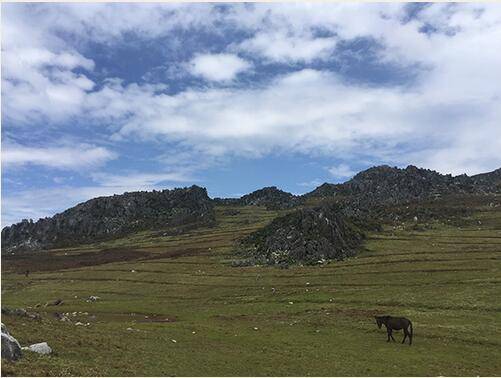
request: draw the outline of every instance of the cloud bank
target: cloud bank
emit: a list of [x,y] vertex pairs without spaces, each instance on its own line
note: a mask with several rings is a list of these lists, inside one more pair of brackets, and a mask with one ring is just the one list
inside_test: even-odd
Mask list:
[[[357,162],[383,162],[400,165],[413,164],[453,174],[473,174],[498,168],[501,164],[501,69],[501,6],[497,4],[364,4],[296,3],[292,4],[85,4],[3,4],[2,43],[2,133],[14,142],[3,146],[3,166],[39,166],[48,169],[78,170],[88,178],[86,186],[99,193],[105,182],[97,179],[102,171],[111,180],[108,164],[119,170],[116,177],[127,177],[128,161],[151,161],[145,169],[145,175],[129,182],[137,189],[150,188],[165,179],[173,184],[181,178],[196,178],[195,160],[200,173],[217,162],[238,158],[257,159],[281,153],[336,160],[327,171],[332,177],[352,176]],[[174,66],[176,74],[157,80],[137,80],[128,75],[109,75],[115,65],[102,62],[135,44],[148,52],[153,45],[170,63],[160,62],[140,77],[147,78]],[[57,138],[76,140],[73,146],[67,146]],[[44,135],[43,141],[33,140],[32,135]],[[8,206],[17,203],[10,192]],[[168,145],[170,158],[160,148]],[[363,73],[376,72],[368,79]],[[139,70],[146,59],[133,68]],[[142,155],[126,151],[140,150]],[[70,150],[80,151],[77,157]],[[394,79],[385,81],[383,75]]]

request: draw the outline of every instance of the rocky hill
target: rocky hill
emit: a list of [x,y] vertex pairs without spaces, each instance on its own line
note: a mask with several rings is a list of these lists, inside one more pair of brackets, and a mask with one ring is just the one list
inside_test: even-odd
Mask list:
[[325,205],[317,207],[300,209],[276,219],[267,226],[253,233],[242,241],[242,253],[259,263],[285,265],[301,262],[311,264],[322,262],[328,259],[342,259],[355,254],[363,239],[363,234],[341,214],[340,209],[334,205]]
[[375,204],[392,204],[449,194],[484,193],[499,191],[501,180],[501,169],[489,173],[473,176],[462,175],[458,176],[444,175],[432,170],[419,168],[411,165],[404,169],[383,165],[370,168],[357,174],[350,180],[342,184],[323,184],[311,192],[304,195],[306,197],[327,197],[341,194],[346,197],[357,197],[364,200],[368,205]]
[[2,252],[10,252],[18,250],[35,250],[66,246],[119,237],[129,233],[149,229],[162,229],[170,227],[210,225],[216,221],[212,202],[208,196],[206,189],[196,186],[187,188],[147,192],[143,191],[105,197],[94,198],[49,218],[40,219],[36,222],[26,220],[3,229],[1,234],[2,246]]
[[274,186],[270,187],[266,187],[248,194],[241,197],[239,202],[243,205],[256,205],[265,206],[270,209],[281,209],[293,207],[299,204],[298,197],[293,195],[290,193],[281,190]]
[[292,208],[302,203],[302,198],[281,190],[274,186],[270,187],[265,187],[245,195],[239,198],[227,198],[229,199],[218,198],[214,199],[215,203],[221,205],[228,205],[247,206],[249,205],[264,206],[268,209],[272,210]]

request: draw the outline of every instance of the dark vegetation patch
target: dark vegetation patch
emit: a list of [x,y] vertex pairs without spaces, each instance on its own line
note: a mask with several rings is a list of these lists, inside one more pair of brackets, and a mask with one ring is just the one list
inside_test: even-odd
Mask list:
[[86,252],[75,254],[57,254],[49,252],[45,253],[35,252],[11,255],[2,256],[2,270],[15,272],[19,273],[43,271],[53,271],[77,268],[100,265],[114,262],[136,260],[150,255],[150,253],[142,251],[127,249],[109,249],[96,252]]
[[179,248],[175,249],[161,248],[165,251],[159,252],[150,252],[142,250],[123,248],[111,248],[102,250],[95,252],[90,252],[74,253],[66,255],[59,253],[47,252],[43,253],[37,252],[33,252],[20,254],[8,255],[2,257],[2,271],[9,271],[18,273],[65,270],[66,269],[76,269],[85,267],[102,265],[115,262],[155,260],[165,258],[177,258],[183,256],[199,255],[207,252],[207,248]]

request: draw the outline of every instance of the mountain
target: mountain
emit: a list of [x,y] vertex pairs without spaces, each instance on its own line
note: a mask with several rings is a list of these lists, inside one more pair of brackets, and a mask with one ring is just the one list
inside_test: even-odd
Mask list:
[[2,251],[9,252],[17,250],[34,250],[61,247],[120,237],[132,232],[150,229],[162,229],[170,227],[211,225],[215,220],[215,216],[212,202],[208,196],[206,189],[196,186],[186,188],[148,192],[142,191],[92,199],[51,217],[36,221],[26,220],[3,229],[1,234],[2,246]]
[[462,175],[458,176],[444,175],[432,170],[419,168],[410,165],[404,169],[383,165],[373,167],[359,173],[350,180],[342,184],[323,184],[305,195],[305,197],[325,197],[339,195],[364,198],[369,202],[375,204],[395,203],[449,194],[496,192],[496,183],[501,182],[501,169],[490,173],[473,176]]
[[[384,165],[370,168],[357,174],[350,180],[341,184],[325,183],[309,193],[299,197],[273,186],[260,189],[236,199],[210,199],[205,188],[195,186],[179,189],[148,192],[136,192],[93,199],[78,205],[52,217],[41,219],[36,222],[25,220],[2,230],[2,252],[10,252],[18,250],[35,250],[69,246],[122,237],[130,233],[146,230],[163,230],[176,227],[175,232],[181,232],[187,229],[216,223],[214,205],[248,206],[253,205],[264,206],[268,209],[300,209],[283,218],[266,231],[273,230],[260,245],[254,244],[268,260],[274,247],[278,252],[280,244],[290,250],[293,256],[309,259],[324,256],[328,259],[346,255],[344,251],[350,250],[335,235],[337,231],[324,229],[321,221],[313,221],[313,217],[328,213],[327,220],[335,219],[342,234],[351,232],[348,226],[344,227],[342,222],[353,224],[365,230],[379,228],[383,214],[396,218],[401,214],[386,211],[391,206],[436,199],[449,194],[480,194],[501,192],[501,169],[473,176],[462,175],[458,176],[443,175],[435,171],[409,166],[404,169]],[[338,205],[335,210],[311,208],[318,205],[327,206],[325,202],[334,202]],[[322,242],[313,242],[312,234],[322,238]],[[298,247],[303,242],[305,250]],[[297,231],[305,235],[296,235]],[[310,228],[302,227],[311,224]]]

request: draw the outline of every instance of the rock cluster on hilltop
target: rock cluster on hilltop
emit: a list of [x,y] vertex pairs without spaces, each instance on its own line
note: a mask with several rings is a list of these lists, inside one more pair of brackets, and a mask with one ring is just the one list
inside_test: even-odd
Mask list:
[[452,194],[466,194],[499,192],[501,187],[499,177],[501,173],[495,171],[487,174],[470,177],[466,175],[455,176],[449,175],[443,175],[435,171],[409,166],[404,169],[384,165],[367,169],[357,174],[350,180],[342,184],[325,184],[305,195],[306,198],[317,197],[325,198],[332,197],[340,197],[344,214],[352,217],[362,215],[385,206],[417,201]]
[[248,206],[248,205],[263,206],[270,210],[287,209],[297,206],[302,203],[302,198],[281,190],[274,186],[270,187],[265,187],[245,195],[239,198],[218,198],[214,199],[215,203],[219,205],[225,205]]
[[321,207],[300,209],[276,219],[265,227],[253,233],[242,241],[243,254],[252,258],[257,262],[269,264],[291,264],[300,262],[309,264],[316,263],[329,259],[342,259],[355,254],[363,239],[363,235],[360,230],[347,221],[339,212],[339,208],[333,205],[325,205]]
[[501,167],[491,172],[471,176],[471,178],[474,182],[476,187],[478,187],[487,192],[501,192]]
[[448,194],[483,193],[499,191],[501,182],[501,169],[489,173],[472,176],[462,175],[456,176],[444,175],[432,170],[419,168],[411,165],[404,169],[383,165],[370,168],[357,174],[350,180],[342,184],[331,184],[325,183],[306,195],[306,197],[327,197],[341,194],[346,197],[363,197],[375,204],[392,204]]
[[239,201],[241,205],[252,205],[265,206],[269,209],[281,209],[290,208],[299,205],[299,198],[290,193],[281,190],[274,186],[271,187],[266,187],[248,194],[241,197]]
[[9,252],[17,250],[37,250],[91,242],[119,237],[129,233],[149,229],[162,229],[168,227],[177,227],[185,225],[209,225],[216,221],[212,202],[208,196],[206,189],[196,186],[187,188],[148,192],[142,191],[92,199],[67,210],[52,217],[41,219],[36,222],[26,220],[3,229],[1,234],[2,244],[2,252]]

